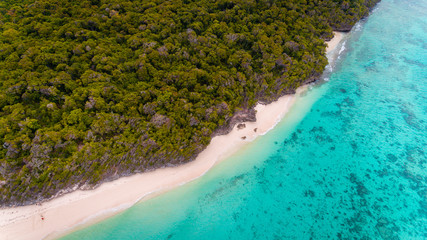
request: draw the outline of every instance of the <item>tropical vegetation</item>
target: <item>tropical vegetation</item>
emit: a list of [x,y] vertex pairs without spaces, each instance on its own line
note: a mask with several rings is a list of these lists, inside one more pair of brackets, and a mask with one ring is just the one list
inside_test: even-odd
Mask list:
[[212,137],[231,123],[232,117],[240,111],[250,109],[258,102],[270,102],[285,94],[292,93],[299,85],[316,80],[328,62],[325,56],[325,41],[332,38],[334,30],[347,31],[380,0],[288,0],[284,1],[266,0],[133,0],[1,0],[0,5],[0,205],[4,206],[34,203],[77,188],[90,188],[104,181],[165,166],[171,166],[191,161],[206,147]]

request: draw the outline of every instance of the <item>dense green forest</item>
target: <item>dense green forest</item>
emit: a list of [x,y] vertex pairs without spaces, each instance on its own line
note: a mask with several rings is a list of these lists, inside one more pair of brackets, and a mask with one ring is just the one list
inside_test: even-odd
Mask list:
[[103,181],[164,166],[175,165],[190,161],[206,147],[212,137],[228,128],[232,118],[237,112],[250,109],[258,102],[270,102],[319,77],[327,63],[324,40],[331,39],[333,30],[347,31],[380,0],[218,0],[168,0],[37,0],[1,0],[0,5],[0,206],[19,205],[37,202],[76,187],[89,188]]

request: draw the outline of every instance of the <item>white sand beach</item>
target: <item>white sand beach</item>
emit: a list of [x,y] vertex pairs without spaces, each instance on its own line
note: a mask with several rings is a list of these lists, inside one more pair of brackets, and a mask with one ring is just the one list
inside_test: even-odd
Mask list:
[[[0,209],[0,240],[41,239],[45,238],[52,239],[62,235],[81,226],[104,219],[121,211],[131,206],[142,199],[146,199],[184,184],[198,178],[203,175],[215,164],[233,154],[243,146],[257,137],[264,134],[274,127],[285,115],[292,106],[297,95],[305,91],[306,85],[298,89],[296,95],[287,95],[268,105],[258,104],[255,109],[257,121],[245,123],[246,127],[239,130],[236,125],[230,134],[214,137],[207,148],[192,162],[176,167],[163,168],[154,171],[121,178],[111,182],[105,183],[93,190],[78,190],[37,205]],[[344,35],[336,32],[334,37],[328,44],[327,52],[333,51],[341,41]]]
[[327,43],[328,47],[327,45],[326,52],[328,53],[334,50],[337,46],[342,40],[346,33],[340,32],[334,32],[334,37],[328,42]]

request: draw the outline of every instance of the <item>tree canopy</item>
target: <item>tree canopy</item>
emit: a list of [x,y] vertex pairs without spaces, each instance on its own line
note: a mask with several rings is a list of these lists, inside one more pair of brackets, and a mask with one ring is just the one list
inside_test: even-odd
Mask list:
[[266,0],[221,0],[217,1],[199,0],[79,0],[2,0],[0,4],[0,205],[27,204],[46,199],[74,187],[93,186],[103,181],[164,166],[180,164],[194,159],[206,146],[218,128],[227,124],[237,111],[252,108],[258,101],[270,102],[285,94],[290,93],[305,82],[318,78],[327,64],[324,41],[331,38],[334,30],[348,31],[361,18],[367,15],[378,0],[288,0],[284,1]]

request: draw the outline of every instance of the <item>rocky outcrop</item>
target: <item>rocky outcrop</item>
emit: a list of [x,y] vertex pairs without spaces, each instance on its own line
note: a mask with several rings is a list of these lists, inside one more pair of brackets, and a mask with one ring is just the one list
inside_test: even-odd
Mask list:
[[226,119],[226,124],[220,127],[214,132],[213,137],[215,136],[228,134],[233,129],[235,125],[244,122],[255,122],[256,120],[256,110],[252,108],[250,109],[244,109],[239,111],[235,113],[233,117]]

